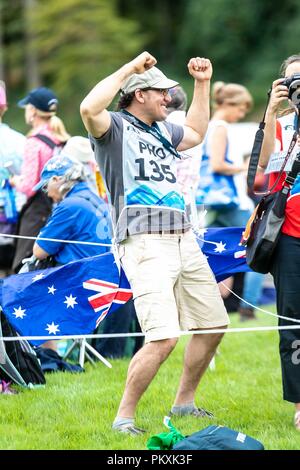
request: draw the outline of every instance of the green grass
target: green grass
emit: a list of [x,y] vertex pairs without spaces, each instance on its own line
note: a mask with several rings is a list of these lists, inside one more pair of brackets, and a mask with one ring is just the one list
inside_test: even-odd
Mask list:
[[[161,368],[157,376],[143,397],[139,405],[137,415],[137,424],[147,429],[146,436],[132,438],[112,431],[111,427],[123,389],[128,363],[127,359],[112,361],[113,368],[109,369],[100,363],[94,367],[87,364],[85,374],[55,373],[47,376],[47,384],[45,388],[21,391],[17,396],[0,395],[0,449],[107,449],[112,450],[131,449],[146,449],[146,441],[151,435],[166,431],[162,423],[163,417],[170,409],[180,375],[183,351],[187,338],[182,338],[170,357]],[[207,370],[197,394],[197,403],[214,412],[217,418],[213,421],[188,417],[173,419],[173,424],[184,434],[189,434],[214,423],[222,424],[250,435],[262,441],[266,449],[300,449],[300,434],[293,429],[293,405],[282,401],[281,381],[278,348],[278,332],[232,333],[226,335],[221,344],[216,360],[216,371]],[[240,324],[235,314],[231,316],[232,326],[260,326],[276,324],[276,319],[260,313],[258,320]]]

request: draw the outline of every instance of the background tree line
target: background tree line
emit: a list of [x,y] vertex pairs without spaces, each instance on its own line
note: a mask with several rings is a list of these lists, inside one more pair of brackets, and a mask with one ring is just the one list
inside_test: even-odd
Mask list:
[[79,114],[79,103],[91,87],[99,80],[142,51],[147,50],[156,56],[162,70],[180,80],[190,96],[192,92],[192,81],[187,77],[186,64],[191,55],[208,56],[214,63],[214,80],[238,82],[247,85],[256,99],[252,118],[259,119],[267,90],[272,80],[278,76],[279,65],[286,56],[300,51],[300,2],[296,0],[209,0],[144,0],[12,0],[0,0],[0,77],[6,81],[8,95],[11,106],[6,118],[10,124],[25,132],[22,113],[15,106],[16,101],[32,88],[41,85],[52,87],[58,95],[61,103],[61,115],[71,133],[84,133]]

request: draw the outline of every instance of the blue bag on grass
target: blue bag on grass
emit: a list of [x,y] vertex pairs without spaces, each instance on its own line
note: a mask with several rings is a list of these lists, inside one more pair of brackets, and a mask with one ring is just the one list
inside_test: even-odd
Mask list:
[[174,450],[264,450],[263,444],[259,441],[243,433],[236,431],[225,426],[211,425],[200,431],[194,433],[177,442],[172,448]]
[[207,427],[188,436],[182,435],[172,424],[169,417],[164,417],[164,425],[169,428],[169,433],[163,433],[152,436],[147,442],[147,448],[151,450],[225,450],[264,450],[263,444],[257,440],[243,433],[231,429],[225,426],[213,425]]

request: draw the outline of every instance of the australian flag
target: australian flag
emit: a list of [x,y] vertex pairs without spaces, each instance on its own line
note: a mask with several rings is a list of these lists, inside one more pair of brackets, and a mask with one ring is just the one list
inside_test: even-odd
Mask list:
[[[92,333],[105,316],[113,312],[132,298],[130,286],[123,270],[117,264],[112,253],[106,253],[101,255],[72,262],[63,266],[11,276],[5,279],[0,290],[0,304],[9,321],[22,336],[48,336],[54,339],[56,335],[65,335],[88,334]],[[197,233],[199,245],[206,256],[218,282],[234,273],[249,270],[245,260],[245,248],[239,245],[242,233],[242,228],[227,228],[223,229],[203,229]],[[44,341],[30,341],[36,346]]]
[[[112,253],[106,253],[98,256],[79,260],[59,267],[10,276],[3,281],[1,293],[0,303],[7,318],[20,334],[24,336],[48,336],[53,338],[57,335],[90,334],[105,317],[109,313],[113,312],[132,297],[130,286],[122,268],[120,272]],[[45,341],[30,341],[35,345],[43,343]]]
[[230,227],[226,228],[216,228],[202,229],[198,231],[197,236],[198,243],[203,252],[206,256],[209,264],[216,278],[217,282],[219,282],[236,273],[248,271],[250,270],[246,262],[246,252],[245,247],[240,244],[240,242],[244,228],[238,227]]

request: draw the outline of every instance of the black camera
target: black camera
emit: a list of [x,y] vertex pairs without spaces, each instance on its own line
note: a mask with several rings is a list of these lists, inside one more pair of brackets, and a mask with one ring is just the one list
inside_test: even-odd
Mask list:
[[291,76],[286,78],[281,84],[287,86],[289,91],[288,94],[288,98],[292,101],[295,106],[300,107],[300,73],[296,73]]

